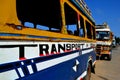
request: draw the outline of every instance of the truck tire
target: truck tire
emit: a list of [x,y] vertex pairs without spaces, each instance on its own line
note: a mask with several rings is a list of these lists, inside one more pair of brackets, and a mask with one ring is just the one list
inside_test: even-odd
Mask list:
[[110,53],[107,57],[110,62],[112,58],[112,55]]

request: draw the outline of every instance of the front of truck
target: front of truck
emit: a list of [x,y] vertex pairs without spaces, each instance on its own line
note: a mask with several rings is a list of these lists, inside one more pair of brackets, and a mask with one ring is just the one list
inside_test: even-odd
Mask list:
[[96,37],[97,41],[96,52],[96,57],[102,59],[105,57],[107,57],[108,60],[112,60],[111,59],[112,54],[111,56],[112,51],[111,47],[112,43],[112,33],[109,28],[110,27],[106,27],[102,25],[101,24],[102,28],[101,27],[97,28],[96,29]]

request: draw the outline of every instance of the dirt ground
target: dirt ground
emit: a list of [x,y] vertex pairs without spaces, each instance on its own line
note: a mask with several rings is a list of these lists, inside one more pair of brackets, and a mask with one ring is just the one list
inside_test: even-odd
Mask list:
[[96,65],[95,72],[97,73],[93,74],[92,73],[91,80],[120,80],[120,45],[119,47],[113,48],[112,53],[112,60],[111,61],[105,60],[97,60]]

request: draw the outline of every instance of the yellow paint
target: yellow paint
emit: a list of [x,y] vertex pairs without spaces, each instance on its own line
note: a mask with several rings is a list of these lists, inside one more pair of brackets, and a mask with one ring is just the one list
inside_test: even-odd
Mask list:
[[62,0],[60,0],[61,10],[62,23],[62,26],[61,33],[66,34],[67,34],[66,25],[65,20],[65,16],[64,5],[64,1]]
[[16,0],[0,0],[0,28],[3,27],[5,26],[3,25],[10,24],[20,25],[20,23],[17,17],[16,8]]
[[[74,39],[71,41],[75,40],[73,41],[79,41],[77,40],[82,41],[95,42],[95,40],[94,40],[83,38],[76,36],[64,34],[52,32],[48,31],[40,30],[29,28],[22,28],[22,30],[19,30],[13,27],[9,26],[4,26],[4,27],[0,29],[1,31],[0,32],[3,33],[7,33],[18,34],[22,34],[22,36],[20,36],[25,38],[23,39],[28,39],[27,35],[40,36],[52,37],[47,40],[49,40],[53,38],[56,38],[62,40],[61,38],[68,38],[66,39],[70,38],[68,39]],[[41,40],[41,39],[37,38],[35,39],[33,40]],[[16,35],[14,38],[15,39],[17,39]],[[43,40],[46,40],[46,38],[42,39]],[[13,36],[10,37],[13,38]],[[6,39],[8,38],[7,36]]]

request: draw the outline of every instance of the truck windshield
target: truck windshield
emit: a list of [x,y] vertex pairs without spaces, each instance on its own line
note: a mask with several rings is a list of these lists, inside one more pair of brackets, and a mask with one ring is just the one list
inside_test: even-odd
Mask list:
[[110,32],[106,31],[97,31],[96,34],[96,39],[99,40],[109,40],[110,38]]

